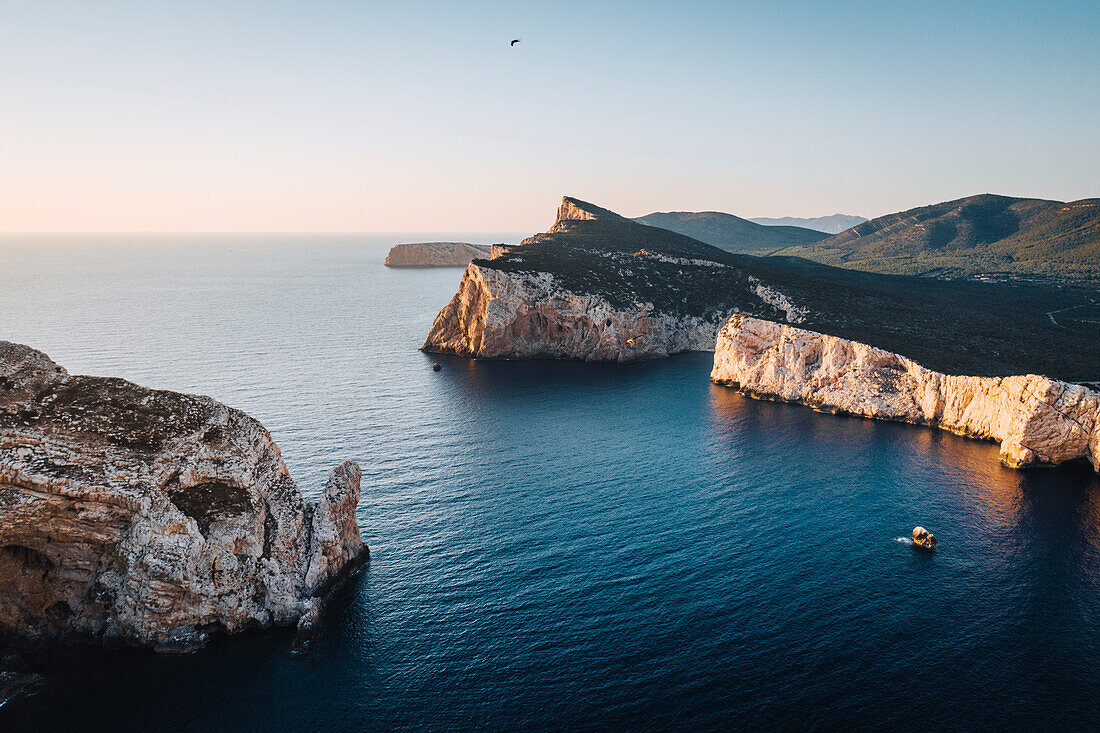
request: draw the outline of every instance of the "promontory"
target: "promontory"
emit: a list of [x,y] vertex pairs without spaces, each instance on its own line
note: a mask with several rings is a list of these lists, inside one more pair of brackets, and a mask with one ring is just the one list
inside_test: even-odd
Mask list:
[[0,340],[0,631],[8,642],[36,645],[79,642],[132,644],[179,652],[201,646],[212,632],[236,632],[256,627],[313,623],[325,595],[368,556],[354,514],[360,493],[360,469],[349,461],[335,466],[317,500],[306,500],[291,477],[269,432],[255,419],[210,398],[144,388],[121,379],[71,375],[39,350]]

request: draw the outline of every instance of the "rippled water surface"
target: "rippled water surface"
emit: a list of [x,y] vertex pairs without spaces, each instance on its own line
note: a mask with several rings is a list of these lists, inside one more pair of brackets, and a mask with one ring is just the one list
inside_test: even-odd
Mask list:
[[[293,654],[286,630],[223,638],[193,656],[163,657],[140,651],[80,651],[45,660],[46,682],[0,709],[3,730],[388,730],[398,728],[582,728],[1095,727],[1100,707],[1100,483],[1083,467],[1016,473],[997,464],[997,447],[919,428],[821,415],[800,407],[754,401],[708,382],[709,353],[625,366],[545,362],[473,362],[418,353],[432,319],[457,288],[461,270],[388,270],[381,265],[390,237],[150,237],[10,238],[0,243],[0,338],[36,345],[73,372],[122,376],[148,386],[209,394],[257,417],[271,430],[303,492],[316,494],[333,464],[350,457],[364,468],[359,523],[373,554],[371,564],[332,605],[324,636],[308,654]],[[897,539],[917,524],[931,528],[942,541],[936,556],[918,555]]]

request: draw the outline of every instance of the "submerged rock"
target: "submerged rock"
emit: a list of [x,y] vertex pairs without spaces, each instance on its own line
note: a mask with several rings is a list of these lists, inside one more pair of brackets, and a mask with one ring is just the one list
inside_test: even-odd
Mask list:
[[717,383],[736,387],[749,395],[804,404],[819,410],[936,427],[969,437],[1001,442],[1001,461],[1012,468],[1087,459],[1100,472],[1100,393],[1085,387],[1034,374],[1000,377],[955,376],[932,371],[905,357],[869,345],[738,314],[723,327],[718,336],[711,379]]
[[913,528],[912,536],[912,540],[915,547],[925,550],[930,551],[934,550],[937,542],[936,538],[927,530],[920,526]]
[[188,651],[204,644],[211,632],[293,624],[313,607],[313,600],[345,578],[366,555],[354,516],[361,485],[358,465],[346,461],[335,468],[319,501],[304,501],[268,431],[252,417],[205,397],[147,389],[121,379],[70,375],[40,351],[0,340],[0,633],[11,639],[40,644],[74,641],[111,642],[150,646],[165,651]]

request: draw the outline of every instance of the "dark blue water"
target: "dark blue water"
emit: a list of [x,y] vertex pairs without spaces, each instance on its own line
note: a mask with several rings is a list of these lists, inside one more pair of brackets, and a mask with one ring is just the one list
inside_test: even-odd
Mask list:
[[[708,382],[709,353],[625,366],[545,362],[473,362],[418,353],[433,316],[455,291],[460,270],[386,270],[382,238],[137,240],[0,245],[0,337],[34,344],[75,372],[122,375],[151,386],[206,393],[249,411],[270,427],[303,491],[315,494],[334,463],[352,457],[365,469],[359,522],[372,551],[371,565],[332,603],[324,635],[309,653],[293,654],[285,630],[224,638],[190,657],[162,657],[141,651],[80,651],[42,660],[48,678],[31,694],[0,708],[3,730],[373,730],[416,729],[980,727],[1086,728],[1100,718],[1100,482],[1084,467],[1016,473],[997,464],[997,447],[919,428],[822,415],[794,406],[752,401]],[[931,528],[942,541],[936,556],[919,555],[899,541],[916,523]]]

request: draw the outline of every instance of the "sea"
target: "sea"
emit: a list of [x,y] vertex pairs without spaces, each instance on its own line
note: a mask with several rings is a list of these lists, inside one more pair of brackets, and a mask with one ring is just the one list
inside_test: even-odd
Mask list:
[[[919,427],[819,414],[803,407],[750,399],[708,380],[712,354],[696,353],[625,365],[548,361],[476,361],[419,352],[434,317],[456,292],[462,269],[386,269],[382,259],[395,241],[517,242],[519,233],[392,235],[6,235],[0,242],[0,338],[33,345],[74,373],[120,376],[150,387],[205,394],[252,414],[272,432],[301,491],[315,497],[338,461],[354,459],[364,470],[358,521],[372,560],[330,604],[322,635],[305,653],[292,651],[292,630],[265,630],[217,639],[193,655],[165,656],[138,649],[70,649],[35,660],[45,679],[0,709],[0,731],[221,731],[580,730],[1097,729],[1100,714],[1100,481],[1086,464],[1015,472],[998,464],[998,446]],[[936,554],[919,554],[905,539],[918,524],[940,538]]]

